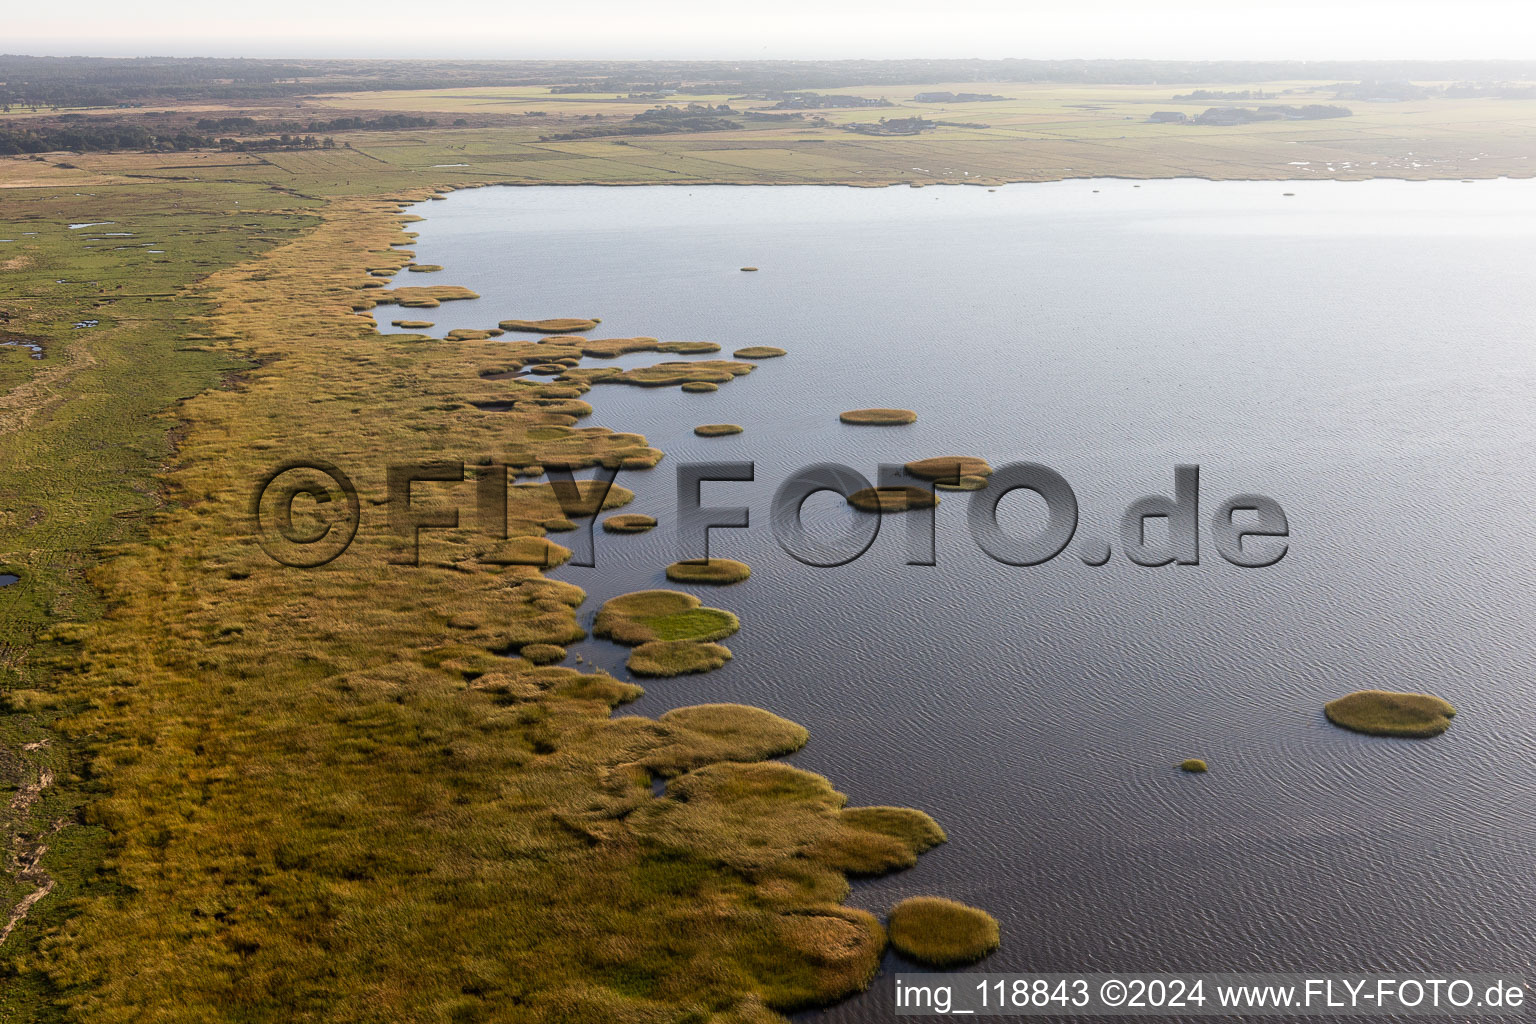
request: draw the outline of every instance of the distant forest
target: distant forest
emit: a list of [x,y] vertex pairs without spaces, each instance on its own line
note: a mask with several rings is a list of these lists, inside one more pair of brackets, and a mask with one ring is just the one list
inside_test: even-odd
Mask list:
[[435,126],[436,120],[406,115],[386,115],[373,119],[350,117],[307,121],[259,121],[245,116],[197,120],[194,128],[129,121],[120,118],[64,114],[52,118],[0,123],[0,156],[62,151],[99,152],[126,150],[169,151],[208,149],[242,152],[336,148],[336,142],[325,133],[345,131],[388,131]]
[[524,85],[546,86],[561,91],[591,90],[642,94],[665,90],[694,94],[810,90],[865,85],[892,85],[940,82],[1045,82],[1103,84],[1244,84],[1260,81],[1313,80],[1370,82],[1452,81],[1496,90],[1504,83],[1536,80],[1536,61],[1209,62],[1125,60],[947,60],[690,62],[668,61],[432,61],[41,57],[0,55],[0,106],[50,108],[124,105],[199,99],[234,101],[365,90]]

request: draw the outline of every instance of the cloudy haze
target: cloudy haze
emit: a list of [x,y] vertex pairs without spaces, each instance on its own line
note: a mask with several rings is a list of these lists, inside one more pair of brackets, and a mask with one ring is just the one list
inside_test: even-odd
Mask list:
[[1133,57],[1194,59],[1536,58],[1536,12],[1529,0],[1470,0],[1458,3],[1375,0],[1281,3],[1234,0],[1179,0],[1170,4],[1118,0],[1042,3],[1025,0],[842,0],[786,0],[729,6],[707,0],[674,0],[650,6],[627,0],[583,0],[579,3],[466,0],[444,5],[402,0],[283,0],[247,5],[211,4],[204,0],[149,0],[135,5],[112,0],[79,0],[71,4],[11,5],[0,46],[4,52],[44,54],[532,58],[648,58]]

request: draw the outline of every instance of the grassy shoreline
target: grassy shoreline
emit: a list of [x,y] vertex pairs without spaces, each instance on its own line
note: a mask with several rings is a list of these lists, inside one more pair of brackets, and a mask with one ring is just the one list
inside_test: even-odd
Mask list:
[[[549,358],[537,343],[380,336],[358,306],[372,268],[405,238],[400,210],[424,189],[379,199],[335,198],[306,212],[306,228],[198,284],[207,313],[158,330],[233,371],[223,389],[212,374],[178,404],[178,447],[161,480],[168,504],[107,552],[91,575],[105,613],[46,629],[6,694],[13,718],[67,739],[72,764],[46,790],[71,805],[22,830],[56,836],[41,861],[56,878],[78,878],[70,902],[37,900],[4,951],[8,1009],[29,1017],[286,1020],[312,1013],[335,1019],[547,1020],[556,1009],[586,1018],[660,1019],[707,1009],[739,1022],[779,1020],[778,1011],[830,1001],[866,985],[886,941],[878,920],[842,906],[849,873],[911,862],[919,842],[868,831],[824,778],[760,759],[784,751],[766,711],[716,711],[688,726],[608,715],[640,690],[610,678],[494,653],[509,647],[543,650],[580,638],[580,591],[527,567],[484,569],[487,551],[470,527],[432,538],[420,570],[389,565],[400,544],[371,506],[351,552],[310,573],[273,566],[249,536],[245,494],[266,466],[285,457],[322,454],[353,471],[365,495],[382,495],[382,464],[398,457],[594,462],[648,451],[639,436],[548,425],[538,403],[548,381],[487,379],[511,360]],[[540,543],[552,506],[542,488],[509,489],[511,545]],[[697,773],[714,770],[688,805],[651,794],[647,776]],[[482,413],[472,403],[527,398],[531,413]],[[590,949],[569,943],[575,934],[610,936]],[[95,844],[93,860],[74,849],[81,837]]]

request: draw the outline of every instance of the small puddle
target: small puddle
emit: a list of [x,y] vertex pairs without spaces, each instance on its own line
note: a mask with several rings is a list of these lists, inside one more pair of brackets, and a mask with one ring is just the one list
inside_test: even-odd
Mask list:
[[73,223],[68,226],[70,230],[76,230],[93,227],[102,226],[109,226],[115,224],[115,222],[105,221],[107,222],[87,222]]
[[91,328],[99,325],[100,321],[95,319],[90,319],[77,322],[73,325],[75,329]]
[[18,347],[30,350],[31,358],[36,359],[40,359],[44,358],[42,345],[38,344],[16,340],[0,342],[0,347]]
[[20,578],[18,575],[6,573],[0,573],[0,587],[5,587],[19,582]]

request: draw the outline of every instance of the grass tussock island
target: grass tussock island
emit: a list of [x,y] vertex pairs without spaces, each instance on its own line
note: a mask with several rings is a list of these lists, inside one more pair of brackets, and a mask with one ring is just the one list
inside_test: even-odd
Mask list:
[[[662,342],[655,338],[646,337],[586,340],[582,339],[572,339],[580,343],[580,350],[583,355],[594,358],[614,358],[629,353],[649,351],[673,354],[707,354],[721,351],[721,345],[712,342],[686,341]],[[556,343],[566,339],[550,339]]]
[[749,346],[737,349],[732,353],[734,358],[743,359],[762,359],[780,357],[787,355],[787,349],[771,346]]
[[669,677],[685,674],[707,672],[721,667],[733,657],[729,649],[719,643],[705,643],[683,640],[660,640],[647,642],[634,647],[625,666],[638,676]]
[[498,326],[505,331],[526,333],[555,334],[577,333],[590,330],[600,322],[596,319],[570,318],[551,318],[553,319],[531,320],[509,319],[501,321]]
[[847,503],[862,511],[872,513],[897,513],[915,509],[932,508],[941,501],[934,493],[926,488],[912,486],[898,487],[864,488],[848,495]]
[[479,295],[471,290],[460,286],[404,286],[391,289],[371,291],[365,296],[359,297],[353,305],[354,310],[364,311],[374,306],[392,303],[407,308],[437,308],[443,302],[479,299]]
[[622,371],[613,367],[569,368],[560,379],[590,384],[624,384],[642,387],[679,387],[691,383],[723,384],[750,373],[755,367],[753,363],[725,360],[700,360],[696,361],[669,361],[651,366]]
[[747,563],[725,558],[710,558],[697,560],[684,560],[672,563],[666,569],[666,577],[674,582],[716,585],[728,585],[747,580],[752,573]]
[[964,491],[975,491],[985,488],[994,470],[985,459],[972,456],[940,456],[906,463],[904,468],[910,475],[934,481],[935,487],[941,490]]
[[925,965],[936,967],[953,967],[975,962],[997,948],[1000,943],[1000,929],[997,920],[982,910],[951,900],[933,897],[915,897],[901,901],[891,911],[888,924],[891,944],[901,953]]
[[433,273],[443,271],[443,266],[434,264],[410,264],[405,268],[408,272],[415,273]]
[[1181,762],[1180,767],[1182,771],[1189,773],[1205,773],[1208,769],[1208,765],[1203,759],[1195,758],[1191,758]]
[[718,391],[719,385],[713,382],[691,381],[681,385],[681,391],[691,393],[708,393]]
[[1326,704],[1324,710],[1329,721],[1345,729],[1377,736],[1419,738],[1433,737],[1447,731],[1457,710],[1443,699],[1429,694],[1375,690],[1354,691]]
[[623,595],[611,599],[602,606],[594,622],[593,634],[627,645],[636,645],[655,640],[676,640],[706,642],[721,640],[735,633],[741,627],[738,618],[728,611],[703,606],[698,598],[682,592],[666,590],[648,590]]
[[695,427],[693,431],[695,435],[703,437],[716,437],[733,435],[743,433],[744,428],[736,424],[704,424]]
[[892,425],[907,425],[917,422],[917,413],[910,410],[887,408],[869,408],[842,412],[839,416],[840,421],[846,424],[887,426]]
[[428,329],[435,326],[434,322],[422,320],[393,320],[392,326],[413,330]]
[[610,516],[603,520],[602,526],[605,532],[623,534],[644,533],[654,528],[657,524],[657,520],[652,516],[636,513],[626,513]]

